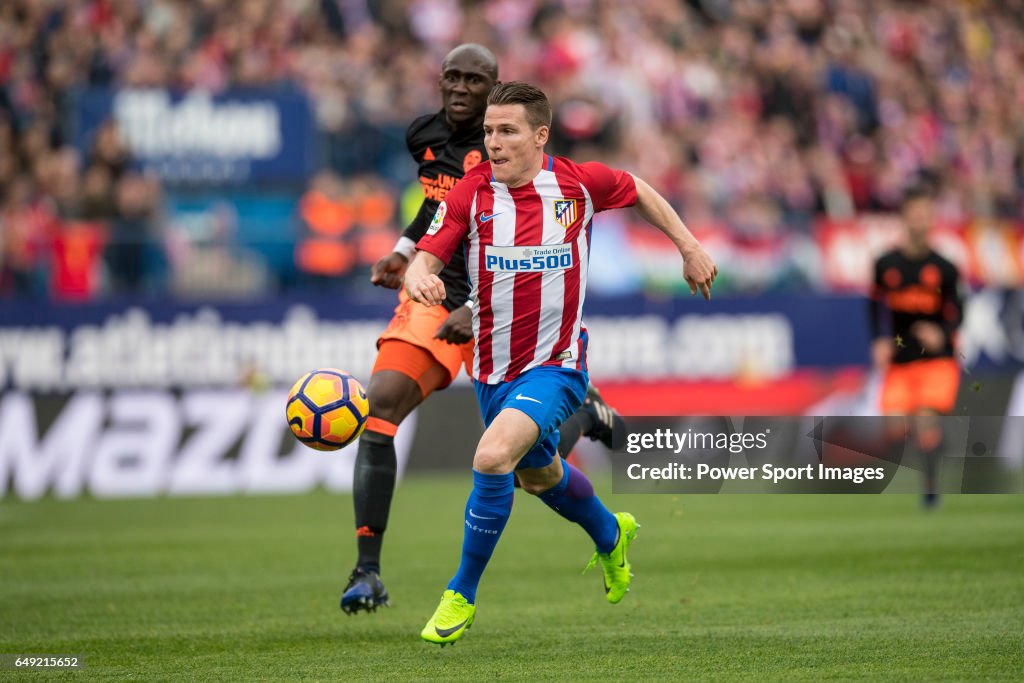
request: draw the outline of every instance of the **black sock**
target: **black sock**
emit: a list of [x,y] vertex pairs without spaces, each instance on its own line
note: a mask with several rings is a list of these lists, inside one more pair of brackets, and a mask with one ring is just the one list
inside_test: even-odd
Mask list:
[[925,468],[925,494],[936,494],[938,491],[938,481],[939,465],[941,458],[941,446],[927,450],[922,450]]
[[926,495],[934,496],[938,491],[939,486],[938,477],[943,445],[943,435],[941,429],[936,426],[926,426],[917,433],[917,444],[923,458],[924,470],[924,489]]
[[559,427],[559,436],[558,453],[563,457],[568,457],[575,445],[582,436],[585,433],[594,427],[594,422],[592,416],[583,410],[580,409],[564,421]]
[[380,560],[383,535],[386,528],[396,479],[397,461],[393,437],[375,432],[366,431],[360,438],[354,472],[353,493],[358,554],[357,566],[365,570],[380,572]]

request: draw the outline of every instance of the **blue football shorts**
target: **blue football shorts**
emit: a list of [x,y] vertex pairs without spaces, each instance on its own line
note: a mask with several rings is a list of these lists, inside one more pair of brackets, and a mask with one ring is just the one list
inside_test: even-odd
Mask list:
[[589,381],[587,373],[578,370],[551,366],[539,366],[529,370],[510,381],[492,385],[473,380],[485,426],[489,425],[504,408],[514,408],[527,414],[538,426],[540,433],[538,440],[517,465],[515,469],[540,468],[551,464],[556,454],[559,440],[558,427],[582,405]]

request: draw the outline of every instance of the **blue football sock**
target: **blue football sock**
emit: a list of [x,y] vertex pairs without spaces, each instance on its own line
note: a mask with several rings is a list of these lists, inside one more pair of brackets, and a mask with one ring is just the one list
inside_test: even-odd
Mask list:
[[447,588],[462,594],[470,604],[475,603],[478,584],[511,513],[514,488],[514,477],[513,473],[501,474],[484,474],[473,470],[474,485],[465,508],[464,541],[459,569],[449,583]]
[[563,476],[560,482],[537,497],[565,518],[582,526],[594,541],[597,550],[602,553],[610,552],[614,548],[618,534],[618,522],[595,494],[592,485],[582,472],[563,460]]

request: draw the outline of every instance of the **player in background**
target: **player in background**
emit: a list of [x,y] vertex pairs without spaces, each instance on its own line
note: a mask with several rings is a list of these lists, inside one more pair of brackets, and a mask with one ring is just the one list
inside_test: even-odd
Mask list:
[[[942,442],[941,426],[936,416],[950,413],[954,407],[959,384],[960,369],[954,357],[956,331],[962,319],[962,306],[957,268],[930,247],[927,237],[933,221],[933,202],[925,188],[915,188],[906,195],[902,203],[903,241],[899,247],[881,256],[875,263],[872,295],[869,300],[873,364],[883,375],[880,409],[884,415],[910,416],[911,432],[924,458],[925,469],[923,502],[926,507],[937,505],[937,481]],[[904,434],[890,435],[902,443]]]
[[[378,340],[378,354],[368,387],[370,417],[359,443],[353,486],[358,559],[340,601],[341,609],[350,614],[388,604],[388,593],[380,577],[381,551],[398,469],[393,439],[399,425],[430,393],[448,387],[465,361],[472,361],[473,337],[468,283],[463,253],[457,253],[440,275],[448,293],[441,306],[432,309],[411,301],[403,291],[390,324]],[[460,177],[486,159],[482,124],[487,95],[497,80],[498,68],[495,56],[486,47],[466,43],[453,49],[443,60],[439,86],[443,107],[439,112],[417,118],[407,129],[407,147],[419,166],[419,177],[425,193],[424,202],[391,253],[373,266],[371,277],[373,284],[394,289],[400,288],[407,264],[442,200]],[[612,435],[623,431],[622,419],[602,401],[597,391],[590,387],[584,405],[562,424],[559,452],[566,457],[583,434],[612,448]]]
[[581,164],[544,154],[552,112],[544,92],[522,82],[499,83],[490,93],[484,120],[484,139],[490,159],[468,173],[440,205],[406,274],[405,288],[411,299],[433,307],[443,303],[448,291],[437,274],[464,246],[472,287],[475,348],[472,376],[486,427],[473,458],[473,486],[464,511],[464,540],[460,565],[420,637],[442,645],[458,640],[475,619],[477,586],[512,510],[514,471],[526,492],[536,495],[559,515],[582,526],[597,547],[589,567],[601,562],[607,601],[613,604],[623,599],[631,580],[627,551],[639,525],[630,513],[613,514],[602,504],[585,475],[556,457],[557,427],[582,404],[588,383],[586,359],[587,332],[580,322],[586,283],[591,224],[595,212],[635,205],[643,218],[669,236],[684,258],[684,275],[694,293],[699,290],[708,299],[717,268],[665,199],[642,180],[595,162]]

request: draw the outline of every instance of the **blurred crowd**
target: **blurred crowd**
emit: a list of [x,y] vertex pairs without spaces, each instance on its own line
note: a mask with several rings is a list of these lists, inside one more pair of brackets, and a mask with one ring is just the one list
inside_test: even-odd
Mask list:
[[[544,87],[557,107],[551,140],[554,152],[604,160],[648,178],[676,205],[692,228],[723,226],[741,239],[769,241],[808,231],[817,216],[841,217],[896,208],[905,189],[924,180],[935,188],[941,218],[954,221],[977,215],[1019,219],[1024,209],[1024,0],[482,0],[4,0],[0,13],[0,291],[89,298],[99,292],[139,292],[159,286],[154,275],[167,267],[168,224],[162,213],[164,187],[137,170],[113,123],[102,128],[84,154],[69,140],[68,113],[77,87],[202,89],[218,93],[230,88],[298,88],[310,96],[328,167],[309,181],[292,229],[297,238],[322,230],[332,197],[369,196],[367,230],[373,243],[334,257],[363,266],[400,227],[396,197],[415,172],[406,158],[400,132],[412,117],[437,107],[436,82],[442,56],[457,42],[474,41],[493,47],[499,59],[502,80],[523,79]],[[325,260],[313,258],[312,275],[324,275]],[[391,207],[380,205],[380,188],[390,188]]]

